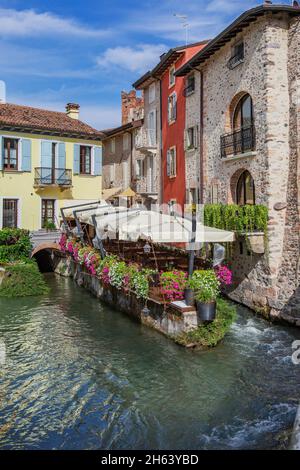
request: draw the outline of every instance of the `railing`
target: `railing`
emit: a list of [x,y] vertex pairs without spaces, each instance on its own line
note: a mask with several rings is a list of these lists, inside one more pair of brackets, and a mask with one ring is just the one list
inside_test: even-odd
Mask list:
[[138,132],[136,136],[135,142],[136,148],[155,148],[157,143],[156,136],[156,130],[154,129],[149,129],[141,128]]
[[227,66],[230,70],[232,69],[240,63],[242,63],[244,60],[244,50],[240,50],[237,54],[230,58],[230,59],[227,64]]
[[46,186],[51,185],[64,186],[68,186],[68,187],[72,185],[72,172],[70,169],[52,168],[38,167],[40,168],[35,168],[35,175],[34,182],[35,186]]
[[255,150],[255,131],[254,124],[250,126],[236,131],[235,132],[223,135],[220,140],[221,152],[221,158],[225,158],[231,155],[236,155]]

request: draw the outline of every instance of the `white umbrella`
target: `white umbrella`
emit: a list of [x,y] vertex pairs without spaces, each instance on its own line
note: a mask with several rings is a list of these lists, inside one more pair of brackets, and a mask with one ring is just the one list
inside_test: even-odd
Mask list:
[[[189,219],[173,216],[152,211],[134,210],[118,214],[111,214],[104,216],[96,216],[97,228],[97,234],[100,239],[106,236],[113,238],[118,232],[120,240],[125,240],[136,241],[140,238],[150,240],[156,243],[168,243],[172,242],[181,243],[190,243],[192,236],[192,223]],[[234,233],[205,226],[197,221],[196,234],[196,243],[213,242],[230,242],[234,241]]]

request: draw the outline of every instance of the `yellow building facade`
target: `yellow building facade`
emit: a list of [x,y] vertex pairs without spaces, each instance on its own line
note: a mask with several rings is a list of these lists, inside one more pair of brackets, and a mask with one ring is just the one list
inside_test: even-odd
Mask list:
[[[14,116],[15,125],[1,123],[1,109],[6,105],[0,104],[0,141],[1,147],[0,170],[0,228],[16,226],[34,231],[53,224],[59,227],[61,221],[60,208],[74,203],[101,199],[102,181],[102,153],[101,134],[73,117],[66,116],[62,113],[56,113],[53,117],[50,111],[43,111],[50,119],[55,118],[56,124],[49,122],[50,126],[49,130],[39,129],[26,130],[26,125],[19,126],[17,120]],[[29,118],[29,126],[33,126],[32,119]],[[51,131],[51,127],[58,128]],[[61,114],[61,121],[58,122]]]

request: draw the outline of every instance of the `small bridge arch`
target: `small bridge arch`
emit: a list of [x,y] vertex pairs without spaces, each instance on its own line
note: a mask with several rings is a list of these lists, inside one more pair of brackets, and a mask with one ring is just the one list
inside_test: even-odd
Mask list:
[[51,272],[55,269],[53,257],[52,255],[54,251],[60,251],[59,245],[54,242],[46,242],[38,245],[34,248],[31,254],[31,258],[35,258],[38,264],[39,268],[41,272]]

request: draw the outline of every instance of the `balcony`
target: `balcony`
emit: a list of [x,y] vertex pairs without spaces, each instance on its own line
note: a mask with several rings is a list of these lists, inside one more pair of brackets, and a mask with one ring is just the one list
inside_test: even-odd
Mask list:
[[72,186],[72,169],[52,168],[38,167],[40,168],[35,168],[34,187],[42,187],[57,186],[61,188],[68,188]]
[[151,149],[156,149],[157,143],[156,134],[156,130],[154,129],[149,129],[141,128],[138,132],[136,136],[135,143],[136,148],[140,150],[141,151],[151,151]]
[[255,129],[253,124],[251,126],[238,130],[234,132],[223,135],[220,140],[221,152],[221,158],[226,158],[230,156],[235,156],[256,150],[255,149]]

